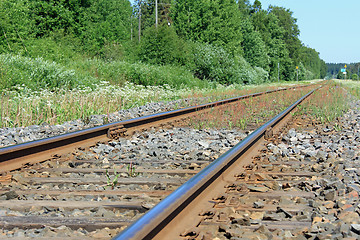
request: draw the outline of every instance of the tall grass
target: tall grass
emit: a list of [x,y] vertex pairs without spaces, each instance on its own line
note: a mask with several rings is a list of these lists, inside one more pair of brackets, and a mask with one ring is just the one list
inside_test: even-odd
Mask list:
[[33,89],[45,88],[49,89],[64,88],[70,89],[82,85],[89,85],[96,82],[96,80],[85,75],[78,74],[74,70],[68,69],[54,62],[45,60],[42,58],[30,58],[17,55],[5,54],[0,54],[0,89],[8,89],[12,87],[22,85],[28,88]]
[[335,80],[336,83],[348,90],[351,94],[359,99],[360,99],[360,82],[358,81],[346,80]]
[[109,62],[98,59],[81,59],[71,60],[64,65],[59,64],[55,62],[41,58],[31,58],[18,55],[6,54],[0,54],[0,89],[7,89],[20,85],[35,90],[42,88],[53,90],[60,88],[72,89],[77,88],[82,86],[91,87],[101,81],[106,81],[121,86],[126,82],[130,82],[147,86],[168,85],[179,89],[184,86],[189,87],[201,87],[199,88],[214,86],[215,84],[195,78],[191,72],[182,67],[169,65],[163,66],[140,63],[131,63],[124,61],[115,61]]
[[204,113],[200,113],[191,120],[191,125],[195,128],[201,129],[206,128],[227,128],[231,129],[235,128],[244,130],[250,128],[255,128],[266,122],[279,113],[302,96],[309,91],[309,88],[304,88],[300,89],[268,94],[257,97],[245,99],[229,105],[225,105],[221,107],[211,109],[210,111]]
[[143,105],[149,102],[168,101],[178,99],[183,94],[191,92],[191,90],[186,88],[179,90],[174,89],[167,86],[156,86],[146,87],[129,83],[125,84],[122,88],[103,82],[94,86],[94,89],[88,87],[69,90],[63,89],[57,89],[56,92],[45,89],[37,91],[24,87],[17,87],[16,90],[1,92],[0,127],[4,127],[27,126],[46,122],[50,124],[58,124],[67,121],[81,118],[85,119],[91,115],[98,114],[107,114],[115,112],[121,109],[126,109],[137,106]]
[[0,127],[6,127],[27,126],[46,122],[50,124],[60,124],[66,121],[77,119],[87,119],[90,115],[103,114],[107,115],[120,110],[143,105],[150,102],[167,101],[182,99],[188,99],[182,106],[194,105],[203,103],[272,89],[277,88],[277,86],[268,85],[260,86],[252,86],[232,85],[228,86],[216,85],[216,87],[204,88],[193,87],[193,88],[184,87],[179,89],[171,87],[167,85],[161,86],[148,86],[136,85],[132,83],[125,83],[123,87],[108,84],[107,82],[101,82],[91,87],[86,87],[70,89],[56,89],[56,91],[45,89],[35,91],[26,87],[17,87],[12,90],[3,90],[0,94]]
[[302,109],[301,113],[310,114],[322,123],[328,123],[336,121],[338,117],[342,116],[349,108],[349,97],[346,92],[344,88],[342,88],[340,84],[336,82],[331,82],[322,88],[318,90],[306,101],[302,105]]
[[164,66],[147,64],[138,62],[139,63],[131,63],[124,61],[119,61],[107,62],[97,59],[89,59],[89,60],[73,62],[73,66],[80,71],[90,73],[92,77],[96,78],[103,81],[107,81],[113,84],[122,85],[126,82],[148,86],[168,85],[172,87],[179,88],[186,86],[187,87],[199,87],[201,88],[213,85],[207,81],[203,81],[193,77],[191,72],[182,67],[168,65]]
[[[96,59],[89,60],[80,58],[62,65],[42,58],[31,58],[17,55],[5,54],[0,54],[0,127],[27,126],[46,122],[52,124],[59,124],[65,121],[82,118],[83,119],[95,114],[106,114],[156,101],[168,101],[183,98],[200,98],[209,97],[203,101],[211,101],[241,95],[252,92],[264,91],[278,86],[275,85],[266,85],[257,90],[252,86],[244,86],[240,84],[224,86],[194,78],[190,72],[180,67],[147,65],[142,63],[131,63],[120,61],[108,62]],[[200,100],[195,100],[188,104],[198,104]]]

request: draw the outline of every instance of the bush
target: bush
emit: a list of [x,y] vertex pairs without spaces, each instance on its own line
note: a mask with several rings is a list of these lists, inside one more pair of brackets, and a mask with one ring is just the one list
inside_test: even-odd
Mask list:
[[358,80],[358,75],[356,74],[352,74],[351,79],[354,80]]
[[226,51],[221,47],[215,46],[208,44],[195,42],[197,43],[192,43],[192,60],[190,60],[187,66],[194,74],[198,78],[217,82],[221,84],[231,84],[236,83],[245,84],[249,83],[254,84],[259,84],[268,80],[268,72],[261,68],[257,67],[253,68],[243,57],[239,55],[233,56]]
[[83,59],[84,57],[82,50],[79,46],[81,46],[80,41],[76,37],[69,35],[65,36],[63,32],[59,31],[60,32],[53,33],[48,37],[33,39],[25,41],[26,48],[28,52],[26,52],[22,49],[17,53],[24,55],[34,58],[40,57],[44,59],[65,65],[70,62]]
[[173,28],[166,25],[161,25],[157,28],[153,27],[149,28],[145,31],[144,35],[141,39],[139,47],[138,55],[140,60],[147,63],[164,65],[169,64],[173,65],[177,64],[183,65],[186,61],[186,47],[185,42],[179,38]]
[[206,79],[211,81],[215,81],[222,84],[229,84],[235,82],[236,78],[234,75],[235,73],[235,63],[233,58],[223,48],[204,43],[195,42],[191,44],[192,46],[192,55],[190,60],[187,65],[190,70],[194,73],[194,75],[200,79]]
[[259,67],[257,67],[253,68],[242,56],[236,56],[235,59],[236,67],[234,71],[235,71],[235,75],[237,79],[236,82],[246,84],[258,84],[263,83],[268,81],[269,77],[269,76],[268,72],[263,69]]
[[153,85],[168,85],[175,87],[187,86],[191,87],[195,86],[202,87],[206,86],[208,82],[201,81],[198,79],[194,78],[190,71],[187,70],[183,67],[167,65],[163,66],[154,65],[142,63],[131,63],[123,61],[116,61],[108,63],[100,60],[89,60],[87,64],[92,65],[90,67],[93,74],[101,80],[109,81],[110,83],[115,84],[123,85],[126,81],[146,86]]
[[300,62],[298,71],[299,75],[298,78],[299,82],[301,80],[310,80],[315,78],[314,73],[305,68],[305,66]]
[[41,88],[53,89],[60,88],[66,88],[71,89],[80,85],[88,85],[95,83],[94,79],[90,79],[84,76],[80,76],[73,70],[68,70],[55,62],[47,61],[41,58],[32,58],[8,54],[0,54],[0,89],[9,88],[18,85],[22,85],[35,90]]

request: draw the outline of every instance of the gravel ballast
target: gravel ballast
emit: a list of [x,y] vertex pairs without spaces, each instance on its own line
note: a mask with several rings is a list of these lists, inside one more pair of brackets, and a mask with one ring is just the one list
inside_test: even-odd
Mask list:
[[[133,108],[112,113],[108,115],[92,115],[85,119],[79,119],[65,122],[65,123],[57,125],[51,125],[44,123],[41,125],[34,125],[26,127],[6,128],[0,128],[0,147],[23,143],[68,133],[85,129],[102,125],[108,123],[116,122],[139,117],[173,110],[191,105],[192,99],[182,99],[184,100],[179,100],[164,102],[149,103],[143,106]],[[197,99],[196,101],[206,101],[206,97],[201,99]]]

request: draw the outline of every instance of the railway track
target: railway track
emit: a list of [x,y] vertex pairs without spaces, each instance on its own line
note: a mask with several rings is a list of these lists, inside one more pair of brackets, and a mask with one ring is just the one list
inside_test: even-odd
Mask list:
[[[244,180],[251,172],[252,168],[245,172],[244,167],[252,162],[252,158],[257,156],[259,151],[264,145],[265,138],[273,138],[274,132],[278,132],[288,119],[292,112],[301,102],[315,91],[315,88],[267,123],[258,129],[203,170],[184,184],[142,217],[120,234],[116,239],[178,239],[182,237],[192,239],[202,239],[212,233],[208,233],[209,225],[217,229],[225,224],[225,228],[221,231],[227,231],[227,225],[235,219],[243,222],[247,225],[252,222],[233,215],[241,216],[239,211],[254,210],[254,206],[245,204],[241,205],[240,197],[247,191],[258,192],[267,192],[271,189],[264,184],[256,182],[257,178],[252,178],[250,182]],[[274,181],[279,177],[308,177],[313,174],[307,173],[262,172],[257,171],[259,178],[265,181]],[[297,208],[294,205],[277,209],[273,204],[268,204],[259,201],[260,209],[264,208],[269,211],[283,211],[286,216],[290,216],[291,207],[295,207],[297,211],[306,209],[303,205]],[[309,222],[287,222],[283,221],[275,227],[282,228],[288,225],[292,228],[296,228],[300,226],[308,227]],[[240,231],[236,237],[241,237]],[[271,222],[264,224],[271,225]],[[276,182],[271,182],[276,186]],[[230,233],[230,238],[234,235]]]
[[263,96],[267,94],[275,93],[292,89],[296,89],[310,87],[309,85],[294,87],[284,88],[263,92],[256,93],[209,103],[166,112],[113,123],[106,124],[101,126],[83,130],[48,138],[6,147],[0,148],[0,167],[2,172],[16,169],[28,164],[34,164],[49,159],[55,158],[68,153],[80,146],[84,148],[91,146],[99,142],[105,142],[111,139],[116,139],[120,137],[129,136],[135,132],[145,130],[151,127],[163,127],[167,125],[173,126],[178,123],[190,118],[200,112],[225,105],[234,103],[246,99]]
[[[135,220],[152,208],[168,195],[192,177],[245,137],[244,132],[229,131],[207,131],[208,139],[198,138],[193,143],[189,143],[189,149],[176,149],[172,152],[166,145],[171,141],[175,147],[180,140],[174,139],[172,135],[177,135],[182,132],[185,136],[198,133],[196,130],[177,128],[173,130],[163,131],[151,128],[146,117],[139,119],[145,126],[138,127],[135,120],[124,121],[119,127],[113,127],[120,124],[112,124],[94,129],[100,134],[90,140],[85,140],[76,133],[43,141],[51,145],[50,141],[55,141],[55,149],[50,150],[45,148],[45,154],[32,152],[31,158],[37,160],[29,166],[5,175],[1,178],[2,184],[0,206],[4,214],[0,214],[0,223],[3,229],[41,229],[48,232],[52,232],[57,236],[62,234],[66,237],[97,238],[107,239],[131,224]],[[76,146],[68,143],[66,148],[59,147],[59,141],[71,142],[72,137],[79,140],[78,144],[86,142],[90,147],[79,147],[70,154],[65,154],[60,157],[60,153]],[[25,156],[19,153],[30,147],[31,143],[20,146],[10,147],[0,153],[10,159],[11,153],[19,151],[15,156],[23,160]],[[228,201],[233,202],[233,197],[228,198],[223,195],[213,201],[217,204],[214,208],[225,209]],[[246,174],[237,174],[237,179],[246,178],[257,174],[250,172],[258,167],[248,167]],[[188,234],[182,229],[180,234],[191,238],[205,235],[203,230]],[[267,194],[254,190],[248,190],[249,196],[263,198]],[[286,175],[275,171],[273,174],[259,174],[277,178],[290,178]],[[27,236],[41,237],[40,230],[28,230]],[[44,156],[49,156],[49,151],[56,152],[60,149],[59,154],[44,162]],[[213,210],[213,217],[222,219],[224,215],[221,211]],[[212,224],[210,220],[204,221],[200,220],[204,226],[215,228],[216,224]],[[160,114],[155,116],[158,125],[163,123],[165,117]],[[153,143],[146,155],[141,155],[144,146]],[[204,216],[197,216],[198,219],[211,219],[210,214],[204,212]],[[222,142],[214,149],[210,150],[210,145],[214,142]],[[131,231],[131,227],[118,237],[121,239]],[[271,204],[266,202],[259,209],[268,209]],[[234,195],[245,197],[240,201],[245,201],[246,196],[240,191]],[[113,131],[120,135],[109,141]],[[302,176],[294,174],[294,178],[309,178],[306,174]],[[194,108],[179,110],[181,112],[193,112]],[[86,129],[87,137],[95,135]],[[174,111],[169,115],[173,117],[180,112]],[[243,205],[244,211],[248,211],[251,207]],[[125,132],[133,137],[121,137]],[[33,146],[40,146],[40,141],[36,141]],[[259,187],[262,183],[256,182],[254,188]],[[232,188],[228,186],[226,191],[230,193]],[[299,197],[302,193],[295,193],[294,197]],[[172,161],[166,160],[167,156],[171,156]],[[277,191],[279,197],[285,194]],[[202,109],[210,109],[208,104]],[[250,177],[249,181],[253,181],[256,177]],[[238,101],[232,98],[229,102]],[[10,168],[18,167],[17,163]],[[126,150],[130,145],[132,150]],[[99,138],[106,139],[99,142]],[[220,105],[226,102],[212,105]],[[137,235],[134,239],[140,239]],[[98,143],[94,144],[95,138]],[[264,131],[269,128],[265,126]],[[198,229],[200,225],[195,224]],[[265,133],[270,134],[271,130]],[[189,140],[184,138],[185,142]],[[307,198],[311,197],[305,194]]]

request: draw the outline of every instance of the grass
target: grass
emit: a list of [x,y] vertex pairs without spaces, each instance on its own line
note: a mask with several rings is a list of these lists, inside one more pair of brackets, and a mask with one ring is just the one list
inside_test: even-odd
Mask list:
[[44,123],[57,124],[76,119],[86,119],[92,115],[106,115],[121,110],[143,105],[150,102],[167,101],[191,98],[187,103],[178,107],[183,107],[248,94],[277,88],[280,85],[269,85],[251,86],[235,85],[227,86],[217,85],[214,87],[194,88],[183,87],[179,89],[171,87],[167,85],[161,86],[144,86],[127,83],[122,87],[111,85],[105,81],[98,84],[94,84],[92,88],[88,87],[69,89],[58,89],[55,91],[45,89],[35,91],[25,87],[18,87],[12,90],[3,90],[0,94],[0,127],[15,127],[37,125]]
[[302,104],[302,109],[300,113],[311,115],[322,123],[335,123],[339,117],[343,115],[347,111],[349,107],[348,103],[349,99],[345,89],[336,81],[332,81],[325,86],[314,93],[311,98],[306,101]]
[[36,58],[24,57],[24,56],[8,54],[0,54],[0,89],[12,89],[20,86],[24,86],[33,90],[44,89],[48,89],[56,92],[59,88],[72,89],[84,87],[93,87],[103,81],[106,81],[114,85],[124,86],[127,81],[138,85],[151,86],[162,86],[167,85],[179,89],[185,87],[197,87],[201,88],[214,86],[215,84],[195,78],[191,72],[182,67],[168,65],[164,66],[152,65],[141,63],[131,63],[124,61],[115,61],[109,62],[97,59],[82,59],[70,60],[66,63],[60,64],[53,61],[44,59],[40,57]]
[[360,81],[346,80],[335,80],[336,83],[343,87],[348,91],[354,96],[360,99]]
[[[99,114],[108,114],[120,110],[142,105],[148,102],[171,100],[178,99],[182,91],[177,91],[167,86],[161,87],[145,87],[129,83],[120,88],[106,83],[99,83],[94,89],[90,88],[85,88],[68,90],[64,89],[59,89],[55,92],[48,90],[33,91],[24,87],[11,91],[3,91],[1,95],[0,123],[0,127],[14,127],[41,124],[45,122],[51,124],[59,124],[69,120],[80,119],[85,119],[91,115]],[[185,92],[190,90],[183,89]]]
[[[260,97],[252,98],[227,106],[221,107],[217,109],[212,109],[206,113],[199,113],[196,118],[191,119],[191,125],[196,128],[200,129],[205,128],[235,128],[244,130],[258,127],[279,113],[306,93],[312,88],[304,88],[294,91],[289,91],[271,94]],[[337,119],[345,113],[349,109],[348,102],[349,100],[345,89],[341,87],[339,82],[332,81],[322,88],[314,92],[311,97],[299,106],[299,111],[295,114],[300,115],[305,114],[313,117],[322,123],[334,123],[335,129],[341,129],[341,125],[337,124]],[[360,97],[360,83],[349,83],[347,87],[353,95]]]
[[249,127],[256,127],[266,122],[279,113],[302,96],[309,91],[309,88],[304,88],[300,89],[282,92],[278,92],[257,97],[245,99],[232,104],[210,109],[208,112],[200,113],[191,120],[191,126],[198,129],[211,128],[215,128],[219,129],[223,128],[227,128],[231,129],[235,128],[244,130]]
[[41,58],[31,58],[17,55],[5,54],[0,54],[0,127],[16,127],[43,124],[41,123],[57,124],[76,119],[87,119],[92,115],[106,115],[121,110],[143,105],[150,102],[165,101],[187,98],[191,98],[187,105],[192,105],[276,88],[281,85],[285,86],[294,85],[296,82],[266,84],[259,86],[244,86],[239,84],[235,85],[225,86],[200,80],[193,77],[191,73],[179,67],[167,66],[154,66],[141,63],[129,63],[121,61],[108,62],[94,59],[76,59],[61,64]]

